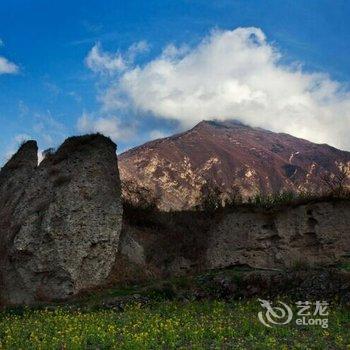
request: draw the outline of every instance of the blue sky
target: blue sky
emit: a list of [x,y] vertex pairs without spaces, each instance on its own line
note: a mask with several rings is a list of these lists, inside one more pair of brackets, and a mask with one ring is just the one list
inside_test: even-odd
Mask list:
[[117,142],[121,151],[150,139],[188,128],[200,120],[215,117],[220,119],[237,118],[254,125],[291,133],[320,142],[326,142],[344,149],[350,149],[350,144],[346,141],[350,128],[349,106],[350,56],[350,2],[338,0],[298,1],[267,0],[263,1],[184,1],[110,1],[2,0],[0,15],[0,107],[0,157],[3,162],[23,138],[36,138],[41,149],[56,146],[68,135],[93,131],[108,133]]

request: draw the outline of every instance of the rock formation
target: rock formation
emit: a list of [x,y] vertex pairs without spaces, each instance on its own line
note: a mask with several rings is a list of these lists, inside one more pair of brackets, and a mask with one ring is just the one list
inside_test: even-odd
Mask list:
[[269,210],[243,206],[210,215],[199,212],[165,212],[146,217],[147,227],[133,222],[124,225],[123,233],[126,237],[120,240],[120,251],[132,264],[138,264],[143,271],[160,276],[165,276],[202,271],[208,269],[224,268],[237,265],[244,265],[256,268],[286,268],[296,266],[326,266],[348,261],[350,257],[350,201],[332,199]]
[[339,262],[341,257],[350,253],[350,201],[336,201],[334,202],[322,202],[298,206],[294,208],[288,208],[274,213],[262,212],[240,211],[227,214],[217,222],[208,233],[207,263],[209,268],[216,268],[234,265],[248,265],[252,267],[262,267],[266,268],[279,267],[291,267],[297,264],[318,265],[327,265]]
[[68,138],[56,152],[47,155],[38,167],[37,146],[35,141],[26,142],[5,166],[0,171],[0,296],[3,303],[8,304],[31,303],[42,300],[64,299],[87,289],[104,283],[115,261],[121,228],[122,214],[122,207],[120,195],[120,186],[115,143],[100,134]]
[[335,198],[268,210],[245,205],[210,213],[197,211],[161,212],[130,207],[125,212],[123,232],[121,237],[122,215],[121,193],[115,143],[100,134],[68,138],[56,152],[48,153],[42,162],[38,165],[36,141],[27,141],[0,171],[0,301],[5,304],[30,304],[39,301],[62,300],[87,289],[102,285],[107,281],[119,282],[169,276],[208,269],[223,268],[234,265],[245,265],[262,268],[288,267],[300,263],[328,265],[337,263],[345,256],[350,256],[350,201]]

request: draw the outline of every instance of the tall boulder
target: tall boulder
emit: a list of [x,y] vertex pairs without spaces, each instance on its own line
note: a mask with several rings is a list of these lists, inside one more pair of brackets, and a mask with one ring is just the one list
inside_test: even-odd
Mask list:
[[122,208],[118,167],[116,153],[116,146],[110,139],[98,134],[68,138],[55,153],[48,154],[38,167],[37,162],[37,146],[34,140],[25,143],[6,165],[0,171],[0,297],[4,304],[28,304],[41,301],[65,299],[84,290],[98,286],[105,282],[114,264],[121,230]]

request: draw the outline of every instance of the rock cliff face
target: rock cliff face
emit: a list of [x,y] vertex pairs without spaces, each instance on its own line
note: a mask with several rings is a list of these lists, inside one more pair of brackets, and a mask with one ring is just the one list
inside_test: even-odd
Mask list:
[[81,291],[104,283],[115,261],[121,228],[122,214],[122,207],[120,195],[120,185],[115,144],[100,134],[68,138],[55,153],[47,155],[38,167],[37,146],[35,141],[26,142],[7,164],[0,171],[0,296],[3,303],[10,304],[31,303],[42,300],[64,299]]
[[148,218],[149,227],[143,227],[139,225],[125,225],[123,235],[127,236],[120,241],[120,251],[132,264],[137,264],[146,272],[166,276],[208,269],[223,268],[236,265],[245,265],[256,268],[277,268],[292,267],[298,264],[319,265],[334,265],[350,258],[350,201],[340,201],[322,201],[273,210],[254,209],[242,207],[215,214],[211,218],[200,212],[164,213]]
[[245,264],[254,267],[290,267],[297,263],[318,264],[326,265],[338,262],[342,256],[350,252],[350,202],[321,202],[313,204],[304,205],[270,214],[266,213],[236,212],[225,215],[209,233],[207,260],[210,268],[214,268]]

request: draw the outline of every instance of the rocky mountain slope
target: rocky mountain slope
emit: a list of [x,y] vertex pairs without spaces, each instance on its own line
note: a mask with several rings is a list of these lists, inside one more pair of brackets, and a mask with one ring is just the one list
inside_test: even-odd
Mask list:
[[[259,193],[270,194],[282,191],[320,191],[324,185],[322,178],[325,174],[331,175],[339,173],[339,169],[350,169],[350,153],[342,151],[325,144],[317,144],[282,133],[276,133],[259,128],[250,127],[235,121],[220,122],[214,121],[203,121],[190,130],[170,137],[153,141],[120,154],[119,163],[121,178],[125,186],[144,187],[150,190],[152,194],[160,198],[159,207],[166,210],[173,209],[186,209],[199,204],[203,191],[207,187],[217,187],[223,195],[238,195],[246,199]],[[131,195],[126,191],[125,196]]]

